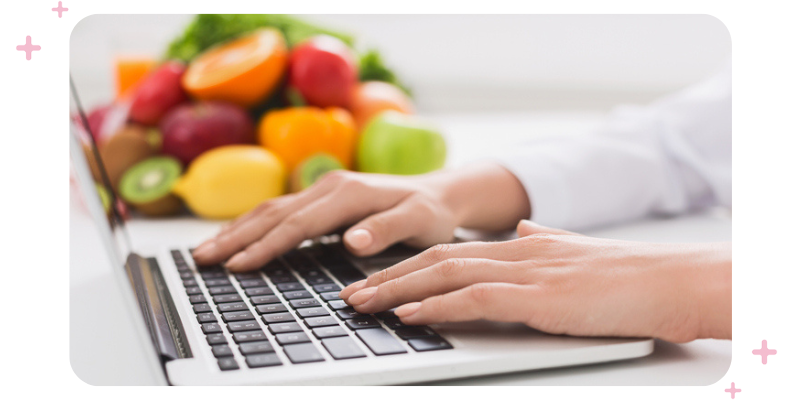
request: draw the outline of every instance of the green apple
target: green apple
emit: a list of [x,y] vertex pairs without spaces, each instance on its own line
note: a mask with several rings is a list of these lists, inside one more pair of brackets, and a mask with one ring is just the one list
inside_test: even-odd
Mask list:
[[363,130],[358,147],[357,161],[359,170],[363,172],[405,175],[421,174],[439,169],[444,165],[446,157],[446,144],[444,138],[433,128],[415,117],[394,111],[385,111],[372,119]]

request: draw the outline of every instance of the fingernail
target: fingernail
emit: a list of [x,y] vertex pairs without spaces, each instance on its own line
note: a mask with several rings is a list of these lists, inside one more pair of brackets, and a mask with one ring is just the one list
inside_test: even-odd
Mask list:
[[366,278],[361,280],[356,282],[355,282],[350,285],[346,287],[341,291],[340,290],[340,297],[345,298],[341,296],[342,293],[350,292],[353,293],[362,289],[366,286],[367,282]]
[[202,257],[206,255],[217,245],[213,242],[205,242],[198,247],[192,252],[192,256],[194,257],[198,257],[198,256]]
[[242,251],[243,252],[240,252],[235,255],[225,263],[225,268],[235,269],[239,267],[237,264],[241,264],[246,258],[246,252]]
[[345,239],[350,246],[357,249],[363,249],[371,245],[373,241],[373,238],[371,233],[365,229],[357,229],[351,232],[348,232]]
[[530,227],[538,227],[539,225],[529,220],[525,219],[521,220],[520,219],[520,224],[523,225]]
[[396,316],[402,318],[410,316],[417,312],[421,307],[421,302],[412,302],[414,303],[409,303],[401,306],[397,308],[394,312]]
[[371,288],[366,288],[359,291],[349,297],[348,301],[351,305],[356,306],[361,305],[367,302],[374,297],[377,291],[377,287],[369,287]]

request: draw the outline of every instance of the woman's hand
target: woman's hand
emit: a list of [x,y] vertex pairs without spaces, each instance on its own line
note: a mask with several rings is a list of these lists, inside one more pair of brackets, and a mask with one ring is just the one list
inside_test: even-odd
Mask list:
[[268,201],[224,227],[217,236],[203,243],[192,254],[198,264],[213,264],[229,260],[224,264],[233,271],[256,270],[272,259],[295,247],[304,240],[332,232],[343,226],[353,225],[343,235],[344,245],[355,254],[361,256],[374,254],[397,242],[423,247],[452,240],[455,227],[459,226],[491,230],[509,229],[521,218],[526,218],[530,213],[528,199],[521,185],[511,173],[497,165],[487,164],[451,171],[444,171],[418,176],[396,176],[337,171],[329,173],[307,190]]
[[549,333],[589,336],[655,337],[674,342],[684,342],[700,338],[731,338],[731,244],[653,244],[592,238],[539,226],[523,220],[518,227],[519,239],[492,243],[478,242],[450,245],[439,245],[344,289],[339,295],[361,313],[372,313],[400,306],[394,311],[406,324],[425,324],[483,319],[508,322],[520,322]]

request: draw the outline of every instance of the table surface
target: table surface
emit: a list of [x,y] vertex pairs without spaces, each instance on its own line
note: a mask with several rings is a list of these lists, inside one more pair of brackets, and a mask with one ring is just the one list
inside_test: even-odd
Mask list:
[[[118,293],[110,262],[104,251],[98,233],[73,186],[70,214],[70,356],[72,368],[79,377],[88,383],[99,385],[148,385],[156,382],[136,346],[124,345],[137,342],[128,314],[118,312],[125,309]],[[526,372],[440,382],[433,384],[452,385],[706,385],[714,383],[727,372],[731,358],[731,341],[699,340],[685,344],[674,344],[657,341],[654,354],[640,359],[595,365]],[[599,115],[582,113],[530,114],[446,115],[432,116],[446,132],[450,149],[449,164],[455,165],[498,152],[504,147],[530,137],[573,133],[587,129],[598,122]],[[651,219],[585,232],[594,236],[631,240],[663,242],[731,241],[732,218],[727,210],[712,210],[704,213],[668,219]],[[129,227],[135,249],[153,248],[164,242],[165,238],[180,238],[180,243],[193,244],[215,232],[220,223],[185,218],[177,220],[132,221]],[[493,135],[492,143],[486,143],[486,130],[503,133]],[[97,329],[99,315],[103,321],[103,329]]]

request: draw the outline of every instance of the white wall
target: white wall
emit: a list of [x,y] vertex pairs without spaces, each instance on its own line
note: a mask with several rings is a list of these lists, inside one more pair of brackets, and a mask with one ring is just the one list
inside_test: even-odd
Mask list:
[[[620,101],[645,102],[658,95],[687,85],[713,72],[730,55],[731,43],[727,28],[715,17],[701,15],[325,15],[315,15],[308,18],[358,35],[363,45],[379,47],[389,62],[414,89],[421,110],[432,111],[548,109],[579,108],[605,109]],[[180,32],[189,16],[91,16],[75,27],[71,40],[71,68],[77,80],[91,91],[89,102],[111,95],[111,59],[116,52],[139,51],[159,54],[170,39]]]

